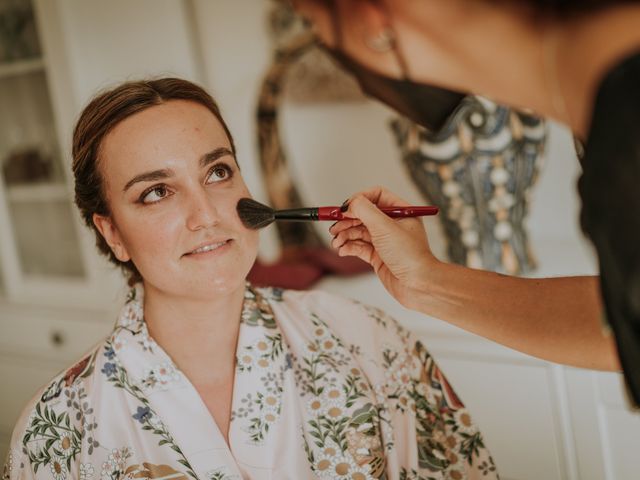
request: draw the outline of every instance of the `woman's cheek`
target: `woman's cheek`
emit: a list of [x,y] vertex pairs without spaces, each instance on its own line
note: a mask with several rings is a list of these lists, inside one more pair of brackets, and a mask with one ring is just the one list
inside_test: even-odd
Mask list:
[[254,230],[250,231],[250,246],[254,255],[257,255],[259,240],[259,235],[258,231]]
[[162,216],[154,213],[149,215],[142,215],[132,221],[131,230],[136,235],[135,243],[140,254],[144,255],[145,251],[149,252],[151,251],[159,253],[171,248],[174,244],[176,239],[178,239],[181,227],[181,223],[177,217],[169,212],[163,212]]

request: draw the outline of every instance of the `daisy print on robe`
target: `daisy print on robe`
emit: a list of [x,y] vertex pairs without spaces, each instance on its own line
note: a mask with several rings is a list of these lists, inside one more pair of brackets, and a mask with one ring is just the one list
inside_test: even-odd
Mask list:
[[239,333],[228,445],[192,384],[148,333],[144,320],[142,288],[133,289],[110,336],[89,354],[48,384],[26,407],[15,428],[1,480],[36,479],[68,480],[171,479],[181,480],[300,479],[389,480],[498,479],[497,472],[480,430],[424,346],[384,312],[331,294],[254,288],[247,284]]

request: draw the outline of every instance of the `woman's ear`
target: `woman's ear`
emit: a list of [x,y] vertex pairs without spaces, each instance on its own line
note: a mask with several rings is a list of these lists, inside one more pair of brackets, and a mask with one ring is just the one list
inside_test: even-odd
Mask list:
[[[350,22],[349,30],[353,30],[353,23],[359,25],[354,32],[364,33],[366,37],[374,37],[389,27],[389,16],[384,0],[340,0],[334,3],[321,0],[291,0],[291,5],[297,13],[311,22],[312,28],[328,46],[335,47],[337,40],[334,36],[335,32],[332,18],[336,16],[342,23],[340,28],[344,29],[348,19],[358,19]],[[334,6],[337,11],[331,11]]]
[[118,260],[125,262],[129,261],[131,258],[124,244],[117,228],[110,217],[97,214],[94,213],[92,217],[93,222],[96,227],[107,243]]
[[360,0],[353,2],[355,11],[353,14],[353,19],[358,18],[368,29],[377,32],[386,28],[389,27],[390,20],[388,11],[384,1],[378,0]]

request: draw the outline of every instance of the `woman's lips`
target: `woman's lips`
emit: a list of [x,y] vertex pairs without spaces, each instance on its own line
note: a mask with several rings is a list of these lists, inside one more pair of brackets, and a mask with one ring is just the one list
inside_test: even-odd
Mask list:
[[205,244],[183,255],[183,256],[196,257],[203,256],[214,253],[218,253],[222,249],[229,245],[232,240],[229,239],[224,241],[218,242],[213,242]]

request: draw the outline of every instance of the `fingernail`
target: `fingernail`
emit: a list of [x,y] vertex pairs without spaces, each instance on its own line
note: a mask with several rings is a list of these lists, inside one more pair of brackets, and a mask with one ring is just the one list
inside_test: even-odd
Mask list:
[[348,199],[343,202],[340,208],[341,212],[345,212],[347,211],[350,199],[349,197]]
[[330,225],[329,229],[333,228],[333,227],[339,222],[337,221],[335,222],[331,225]]

